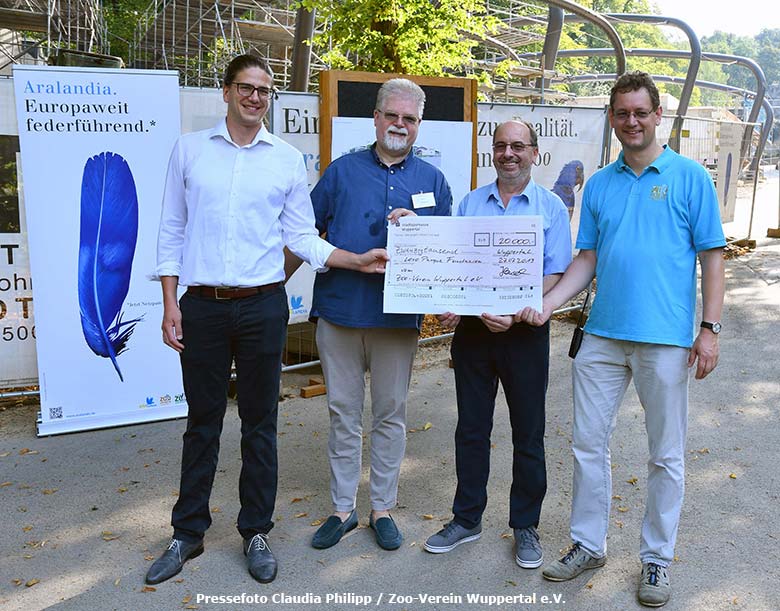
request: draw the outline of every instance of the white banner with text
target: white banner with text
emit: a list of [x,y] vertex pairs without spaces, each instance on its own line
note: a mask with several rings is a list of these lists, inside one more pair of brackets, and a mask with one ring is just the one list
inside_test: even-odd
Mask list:
[[496,176],[492,158],[493,135],[499,123],[518,118],[534,125],[538,137],[539,155],[531,175],[536,183],[551,190],[559,195],[568,208],[572,225],[572,239],[576,238],[583,186],[585,182],[600,166],[606,119],[606,109],[596,108],[483,103],[478,105],[478,130],[477,181],[479,187],[495,180]]
[[187,414],[177,354],[161,343],[159,322],[162,311],[160,285],[147,279],[155,267],[156,240],[165,170],[173,144],[180,132],[178,77],[175,72],[14,66],[14,80],[31,269],[34,277],[36,339],[41,408],[40,435],[58,433],[175,417]]

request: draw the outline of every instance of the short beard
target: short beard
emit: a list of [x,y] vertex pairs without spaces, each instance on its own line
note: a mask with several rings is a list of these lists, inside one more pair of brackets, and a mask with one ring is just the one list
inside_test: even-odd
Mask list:
[[386,150],[393,153],[401,153],[411,148],[406,139],[407,134],[403,135],[388,131],[386,131],[383,138],[383,145]]
[[531,174],[531,166],[525,167],[518,166],[517,174],[513,175],[507,170],[505,170],[499,166],[497,166],[496,171],[500,178],[504,180],[509,180],[521,182],[526,181],[530,178]]

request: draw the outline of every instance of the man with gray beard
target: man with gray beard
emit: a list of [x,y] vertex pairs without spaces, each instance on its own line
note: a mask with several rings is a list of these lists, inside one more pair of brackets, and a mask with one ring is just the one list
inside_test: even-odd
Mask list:
[[[377,544],[387,550],[398,549],[403,537],[388,511],[396,506],[399,472],[405,449],[406,401],[414,356],[416,352],[421,315],[383,313],[383,280],[344,270],[333,270],[316,276],[311,317],[317,320],[316,337],[327,389],[331,425],[328,446],[331,476],[331,494],[334,512],[313,536],[312,546],[321,550],[335,545],[345,533],[357,527],[356,496],[361,473],[362,421],[366,372],[371,371],[371,401],[373,417],[370,435],[370,526],[375,532]],[[397,209],[412,210],[419,215],[450,216],[453,195],[441,170],[415,156],[413,148],[422,118],[425,96],[421,88],[410,80],[398,78],[385,82],[379,90],[374,111],[376,142],[368,148],[345,155],[331,163],[311,194],[318,229],[335,246],[352,250],[386,246],[388,217]]]

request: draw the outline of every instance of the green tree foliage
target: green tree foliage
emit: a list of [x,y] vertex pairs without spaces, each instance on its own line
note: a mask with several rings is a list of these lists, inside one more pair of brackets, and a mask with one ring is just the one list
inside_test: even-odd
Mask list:
[[756,38],[758,48],[756,59],[761,66],[770,85],[780,85],[780,29],[763,29]]
[[484,37],[496,31],[498,20],[488,15],[483,1],[477,0],[345,0],[338,2],[327,0],[302,0],[301,5],[308,9],[316,9],[319,18],[328,22],[326,30],[314,38],[314,44],[325,51],[321,56],[334,68],[442,76],[443,75],[472,73],[475,66],[471,51]]
[[0,233],[18,233],[20,229],[20,214],[18,196],[17,171],[16,158],[19,148],[19,136],[0,135]]
[[[612,22],[625,48],[672,48],[673,44],[669,40],[662,29],[656,25],[627,22]],[[612,43],[602,28],[589,22],[581,23],[573,22],[565,26],[560,45],[560,49],[612,48]],[[580,0],[579,4],[595,12],[602,14],[614,13],[619,14],[656,14],[657,12],[648,0]],[[616,59],[611,55],[607,57],[589,57],[573,59],[559,59],[556,65],[556,70],[565,73],[607,74],[616,72]],[[684,74],[688,62],[637,56],[627,56],[626,63],[626,70],[642,70],[650,73],[675,74]],[[603,94],[609,91],[611,83],[603,82],[573,84],[567,88],[578,95],[594,95]]]
[[[701,38],[702,51],[732,55],[754,59],[757,57],[758,47],[753,37],[741,36],[720,31],[716,31],[712,36]],[[755,78],[748,69],[737,64],[721,64],[721,70],[726,79],[716,81],[721,82],[744,89],[755,90],[756,84]]]
[[127,65],[129,62],[129,49],[132,44],[134,32],[145,11],[150,4],[150,0],[103,0],[103,12],[108,32],[108,47],[107,52],[115,56],[122,57]]
[[[780,29],[764,29],[756,37],[740,36],[720,31],[716,31],[713,35],[702,39],[702,48],[706,52],[720,53],[753,59],[761,66],[769,87],[780,85]],[[720,77],[709,78],[702,73],[703,80],[711,80],[755,92],[757,85],[755,77],[750,69],[735,63],[733,64],[721,64],[719,68]]]
[[[692,106],[698,105],[722,107],[733,107],[736,99],[734,95],[719,91],[707,88],[696,88],[694,91],[694,98],[691,103]],[[697,80],[717,83],[728,84],[728,75],[724,69],[726,66],[720,63],[703,60],[700,65]]]

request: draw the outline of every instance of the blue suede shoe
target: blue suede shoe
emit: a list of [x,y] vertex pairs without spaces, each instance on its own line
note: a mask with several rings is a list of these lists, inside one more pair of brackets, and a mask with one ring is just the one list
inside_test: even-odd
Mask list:
[[343,535],[357,527],[358,523],[358,516],[354,508],[347,518],[342,522],[338,516],[333,515],[328,518],[325,523],[321,525],[314,535],[311,544],[315,549],[325,549],[333,546],[339,542]]
[[386,550],[394,550],[399,548],[402,542],[403,538],[395,523],[391,517],[380,517],[375,523],[372,515],[369,522],[370,527],[375,531],[376,541],[379,546]]

